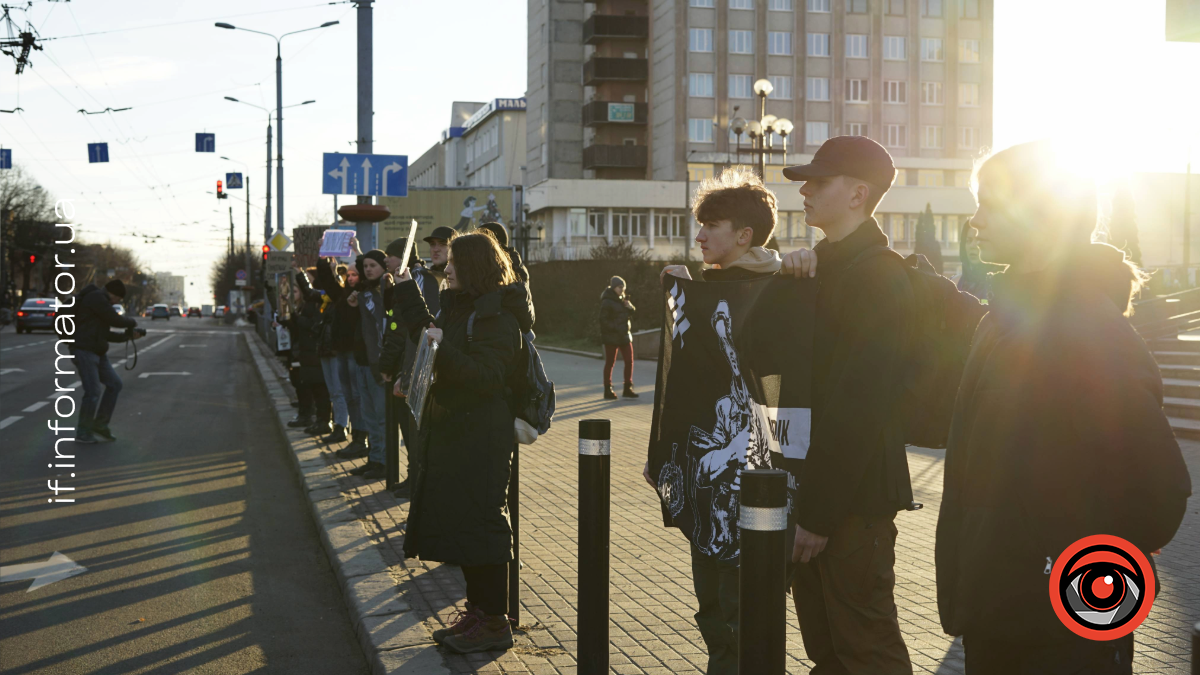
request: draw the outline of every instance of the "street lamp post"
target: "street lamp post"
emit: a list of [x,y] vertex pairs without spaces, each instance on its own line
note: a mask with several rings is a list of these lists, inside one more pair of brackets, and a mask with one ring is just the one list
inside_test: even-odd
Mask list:
[[277,37],[269,33],[238,27],[222,22],[215,23],[216,27],[233,30],[239,30],[267,36],[273,38],[277,44],[276,74],[277,84],[276,119],[278,128],[276,136],[277,146],[277,188],[278,198],[277,221],[277,231],[284,232],[284,199],[283,156],[282,152],[283,144],[282,89],[282,73],[281,42],[284,37],[300,33],[336,25],[339,21],[329,21],[319,26],[286,33]]
[[[732,120],[731,127],[738,139],[738,154],[740,159],[741,133],[747,133],[751,141],[750,153],[756,156],[755,164],[760,178],[765,182],[765,167],[767,155],[779,153],[786,157],[787,147],[787,137],[792,133],[794,126],[790,120],[765,113],[766,98],[773,92],[773,85],[766,78],[755,81],[754,92],[759,98],[760,119],[747,121],[739,116]],[[782,149],[773,148],[773,137],[776,133],[782,138]]]
[[[272,167],[271,150],[272,133],[271,118],[274,113],[266,108],[225,95],[224,99],[257,108],[265,112],[267,116],[266,165],[266,202],[264,228],[264,243],[271,238],[271,171]],[[284,109],[315,103],[315,100],[309,100],[301,103],[284,106]]]

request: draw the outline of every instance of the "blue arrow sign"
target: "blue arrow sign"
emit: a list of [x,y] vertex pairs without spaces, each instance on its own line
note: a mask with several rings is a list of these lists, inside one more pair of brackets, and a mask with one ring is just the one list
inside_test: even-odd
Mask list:
[[5,169],[12,169],[11,158],[11,149],[0,149],[0,170]]
[[89,143],[88,147],[89,163],[105,163],[109,162],[108,148],[107,143]]
[[407,197],[407,156],[393,155],[324,153],[323,158],[323,194]]
[[243,184],[242,173],[226,173],[226,189],[239,189],[243,188]]
[[195,138],[196,152],[215,152],[215,133],[196,133]]

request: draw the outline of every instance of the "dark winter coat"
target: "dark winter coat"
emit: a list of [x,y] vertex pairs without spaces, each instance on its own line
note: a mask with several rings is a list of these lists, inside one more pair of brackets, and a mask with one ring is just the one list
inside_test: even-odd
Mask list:
[[387,323],[387,308],[392,288],[391,277],[385,274],[376,284],[359,283],[357,303],[360,317],[361,332],[357,338],[356,359],[358,355],[357,349],[360,345],[376,381],[381,386],[384,382],[380,373],[379,365],[384,333]]
[[1060,269],[1021,275],[1006,273],[993,275],[993,299],[977,330],[961,384],[945,459],[944,487],[937,529],[936,564],[939,611],[943,629],[950,635],[988,634],[993,639],[1020,642],[1055,642],[1073,637],[1055,616],[1048,598],[1049,565],[1072,543],[1088,535],[1107,534],[1123,538],[1147,553],[1168,544],[1183,517],[1191,487],[1188,470],[1164,413],[1161,375],[1150,351],[1122,314],[1128,299],[1128,271],[1122,270],[1121,251],[1095,244]]
[[335,277],[334,272],[326,266],[318,266],[317,286],[325,291],[331,302],[325,309],[322,320],[330,325],[331,348],[334,353],[348,353],[354,349],[355,324],[360,321],[358,309],[349,305],[346,300],[352,289],[344,287]]
[[[416,352],[416,345],[402,318],[400,304],[400,295],[393,290],[387,300],[386,321],[380,354],[379,365],[380,372],[389,375],[394,379],[410,368]],[[436,316],[438,312],[440,291],[438,282],[434,275],[422,266],[417,266],[412,269],[412,277],[426,302],[430,314]]]
[[[436,359],[435,381],[430,392],[431,403],[419,430],[416,449],[420,458],[404,545],[406,556],[468,566],[499,564],[513,560],[512,535],[506,504],[514,439],[514,417],[508,401],[514,376],[523,366],[522,334],[532,328],[534,316],[525,286],[519,283],[477,298],[458,290],[444,290],[440,296],[442,312],[436,319],[430,315],[415,284],[404,282],[397,287],[404,321],[416,339],[431,322],[445,331]],[[468,343],[468,320],[475,311],[473,339]]]
[[84,350],[101,355],[107,354],[109,342],[125,342],[129,337],[125,331],[117,332],[109,328],[129,329],[138,325],[134,319],[117,314],[106,290],[90,283],[76,297],[76,306],[70,311],[74,315],[75,327],[75,350]]
[[812,533],[829,536],[850,514],[869,517],[891,515],[911,501],[900,410],[904,366],[911,341],[914,300],[911,285],[899,262],[891,256],[874,256],[850,266],[856,256],[869,247],[889,244],[875,220],[870,218],[838,243],[823,239],[814,249],[820,262],[817,279],[819,283],[813,351],[813,390],[811,439],[798,491],[797,519],[800,525]]
[[308,384],[325,384],[320,361],[319,348],[319,329],[321,318],[318,296],[308,300],[286,320],[279,322],[288,329],[292,339],[291,364],[293,370],[298,369],[299,381]]
[[616,345],[626,344],[632,342],[630,319],[637,309],[631,305],[627,306],[611,287],[605,289],[601,297],[599,322],[603,344]]
[[317,340],[318,356],[322,358],[335,356],[333,341],[333,303],[325,301],[329,294],[328,287],[337,285],[332,281],[332,273],[326,265],[322,264],[317,266],[317,279],[315,284],[310,281],[306,273],[296,275],[296,282],[307,302],[315,303],[318,313],[317,322],[310,328]]

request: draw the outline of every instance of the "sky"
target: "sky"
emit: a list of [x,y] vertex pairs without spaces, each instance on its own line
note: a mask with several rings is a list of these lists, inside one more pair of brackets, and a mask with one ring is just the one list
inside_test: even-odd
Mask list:
[[[275,104],[274,41],[264,35],[214,28],[217,21],[277,35],[338,20],[341,24],[283,39],[283,105],[314,99],[316,103],[284,111],[285,220],[288,231],[315,209],[333,220],[332,197],[319,193],[322,152],[353,152],[356,133],[356,12],[352,4],[290,0],[75,0],[68,2],[35,1],[27,12],[13,11],[19,23],[28,18],[46,41],[22,76],[15,76],[7,56],[0,63],[0,109],[24,108],[19,114],[0,114],[0,147],[13,149],[13,159],[59,199],[72,199],[83,238],[128,246],[150,269],[186,275],[188,304],[211,303],[208,275],[214,260],[227,249],[230,206],[239,243],[246,239],[244,189],[219,202],[211,193],[226,172],[241,171],[250,177],[251,245],[261,240],[265,178],[266,112],[224,100],[225,95],[271,109]],[[1082,162],[1115,170],[1182,172],[1190,156],[1200,162],[1200,44],[1168,44],[1163,39],[1164,0],[995,0],[995,147],[1042,138],[1082,139],[1091,149]],[[449,0],[442,3],[378,0],[374,12],[374,152],[408,155],[413,161],[438,140],[449,119],[451,101],[522,97],[526,81],[526,2],[515,0]],[[86,143],[109,142],[110,163],[88,164]],[[196,132],[216,133],[216,153],[194,153]],[[112,107],[132,110],[94,115],[78,114]]]

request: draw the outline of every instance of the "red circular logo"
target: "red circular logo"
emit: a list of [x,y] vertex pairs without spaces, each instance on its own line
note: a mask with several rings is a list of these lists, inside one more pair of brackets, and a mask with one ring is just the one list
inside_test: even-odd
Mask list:
[[1075,634],[1091,640],[1108,641],[1128,635],[1142,623],[1151,609],[1155,594],[1154,575],[1146,556],[1128,541],[1111,535],[1093,535],[1079,540],[1068,547],[1055,562],[1050,575],[1049,590],[1052,606],[1060,621]]

